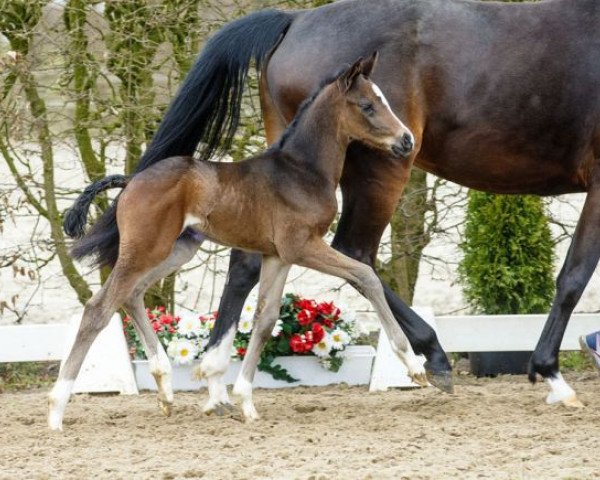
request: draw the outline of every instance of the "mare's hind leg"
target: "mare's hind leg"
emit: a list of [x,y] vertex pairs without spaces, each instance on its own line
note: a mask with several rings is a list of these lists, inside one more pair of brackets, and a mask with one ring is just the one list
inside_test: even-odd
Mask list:
[[331,275],[345,279],[365,297],[370,301],[377,312],[388,335],[393,349],[403,363],[407,366],[408,374],[417,384],[425,387],[428,383],[424,369],[419,362],[406,336],[398,327],[393,314],[386,300],[381,281],[370,266],[346,256],[335,250],[319,238],[308,242],[303,248],[299,256],[294,263]]
[[258,304],[254,320],[254,326],[246,354],[244,358],[240,372],[234,386],[233,393],[241,397],[243,414],[247,421],[252,421],[259,418],[252,399],[252,383],[261,354],[264,346],[271,336],[273,328],[279,316],[282,295],[285,283],[290,267],[277,257],[264,256],[260,276],[260,282]]
[[587,195],[583,210],[576,229],[567,257],[557,280],[557,288],[554,301],[548,318],[534,352],[530,360],[529,377],[531,381],[535,382],[537,373],[541,374],[552,390],[547,399],[548,403],[562,402],[569,406],[582,406],[576,398],[575,393],[562,377],[559,371],[558,356],[561,342],[570,317],[597,265],[600,257],[600,185],[596,185]]
[[178,239],[170,256],[149,272],[144,277],[136,286],[133,292],[125,302],[123,307],[131,317],[149,362],[150,371],[156,380],[158,392],[157,396],[159,408],[165,416],[170,416],[174,397],[173,392],[171,375],[172,367],[167,355],[156,334],[147,319],[144,304],[144,295],[148,288],[158,281],[176,271],[182,266],[191,260],[201,244],[200,240],[185,237]]

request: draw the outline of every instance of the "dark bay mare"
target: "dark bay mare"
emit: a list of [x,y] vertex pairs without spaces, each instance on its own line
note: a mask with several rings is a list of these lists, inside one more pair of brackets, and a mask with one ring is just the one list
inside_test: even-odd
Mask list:
[[[465,0],[349,0],[299,12],[260,11],[224,26],[207,44],[172,103],[138,167],[140,172],[172,155],[192,155],[200,142],[204,159],[226,148],[237,125],[242,88],[252,58],[262,73],[260,86],[263,115],[269,144],[278,138],[304,98],[341,64],[377,49],[381,55],[374,79],[386,93],[393,108],[415,134],[416,146],[409,159],[396,158],[356,142],[349,147],[341,180],[343,199],[342,214],[333,243],[335,249],[372,266],[383,230],[388,223],[414,165],[468,187],[495,193],[554,195],[572,192],[587,192],[587,198],[568,255],[557,281],[557,292],[549,317],[530,362],[530,380],[541,374],[553,388],[550,400],[575,401],[575,394],[561,378],[558,363],[558,351],[568,320],[597,264],[600,253],[600,0],[550,0],[533,3],[480,2]],[[384,284],[387,302],[416,352],[425,354],[430,381],[446,391],[452,390],[451,368],[433,330]],[[236,324],[245,298],[258,279],[260,257],[234,250],[231,257],[230,270],[210,348],[217,350]],[[92,236],[75,252],[79,256],[95,254],[100,264],[115,265],[119,242],[114,207],[102,217]]]
[[[241,397],[244,416],[248,421],[259,418],[252,400],[252,382],[264,344],[269,338],[279,315],[281,298],[288,272],[293,263],[346,279],[373,304],[390,338],[392,346],[416,383],[427,386],[426,373],[386,302],[382,285],[372,268],[333,249],[322,238],[337,213],[336,189],[342,174],[347,147],[352,140],[359,140],[396,158],[408,158],[414,146],[414,136],[391,110],[381,90],[368,79],[377,58],[375,53],[365,60],[359,60],[329,81],[300,108],[295,120],[277,143],[265,152],[243,162],[223,163],[177,156],[166,159],[131,177],[111,176],[89,185],[66,216],[72,225],[85,218],[94,196],[107,188],[122,187],[117,209],[117,223],[120,235],[118,258],[105,284],[87,303],[75,342],[60,370],[58,379],[49,397],[49,427],[61,430],[64,410],[74,381],[91,344],[116,310],[123,306],[132,318],[150,362],[150,368],[157,381],[159,406],[168,415],[173,399],[170,364],[147,320],[143,300],[147,288],[191,259],[205,237],[221,244],[260,253],[262,257],[258,303],[252,337],[233,391]],[[229,344],[226,351],[218,350],[201,364],[201,376],[211,376],[228,362],[231,350]],[[229,405],[223,397],[218,405]],[[80,241],[85,245],[87,236]]]

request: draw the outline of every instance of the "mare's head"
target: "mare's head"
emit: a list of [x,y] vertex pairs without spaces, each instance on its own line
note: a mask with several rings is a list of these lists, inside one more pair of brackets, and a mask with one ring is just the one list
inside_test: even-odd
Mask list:
[[351,139],[360,141],[365,144],[374,148],[386,151],[397,157],[408,157],[414,148],[414,136],[410,131],[392,111],[388,102],[381,90],[370,78],[371,73],[376,63],[378,54],[376,52],[367,59],[361,58],[337,77],[336,84],[344,100],[340,115],[340,124],[342,129]]

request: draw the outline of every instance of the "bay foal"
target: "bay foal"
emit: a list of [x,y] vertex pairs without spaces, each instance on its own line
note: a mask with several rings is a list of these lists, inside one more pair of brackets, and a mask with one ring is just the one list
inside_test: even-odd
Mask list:
[[[346,279],[369,300],[377,311],[399,357],[405,363],[412,378],[421,385],[426,385],[425,369],[416,361],[415,354],[386,302],[382,285],[372,268],[332,249],[321,239],[337,213],[336,189],[341,177],[346,149],[354,139],[398,157],[409,157],[414,145],[413,135],[391,110],[381,91],[369,78],[378,55],[374,54],[366,60],[359,60],[320,89],[300,110],[294,121],[275,146],[258,156],[239,163],[220,163],[196,160],[188,157],[171,157],[128,179],[120,176],[108,177],[89,186],[68,213],[67,222],[76,223],[81,231],[91,202],[98,192],[116,186],[125,187],[118,200],[116,216],[120,237],[118,259],[111,274],[101,290],[88,301],[73,348],[61,368],[58,379],[49,397],[49,427],[61,430],[64,411],[75,379],[89,347],[117,309],[123,306],[131,316],[147,351],[159,391],[158,400],[164,413],[169,414],[173,397],[168,359],[147,322],[142,297],[148,286],[189,261],[204,238],[248,251],[260,252],[263,257],[254,332],[233,391],[241,397],[243,414],[248,421],[259,418],[252,400],[252,382],[261,351],[279,315],[280,301],[290,265],[296,264]],[[74,249],[87,248],[86,242],[96,241],[93,227]],[[226,393],[212,391],[210,397],[225,401]],[[230,350],[224,352],[226,364]]]

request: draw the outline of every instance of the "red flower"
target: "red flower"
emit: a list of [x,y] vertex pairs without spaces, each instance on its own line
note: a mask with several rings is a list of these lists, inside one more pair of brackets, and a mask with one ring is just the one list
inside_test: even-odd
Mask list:
[[338,320],[340,314],[340,310],[331,302],[322,302],[317,305],[317,311],[322,315],[330,318],[334,321]]
[[[296,353],[305,353],[310,351],[313,347],[313,342],[306,337],[308,336],[297,334],[291,336],[289,343],[291,350]],[[306,332],[311,334],[312,338],[312,332]]]
[[325,326],[330,329],[332,329],[334,325],[334,321],[332,319],[328,318],[323,318],[322,321]]
[[123,323],[125,326],[129,324],[131,320],[129,316],[125,316],[123,319]]
[[316,311],[317,307],[316,302],[313,300],[299,299],[301,300],[296,301],[294,306],[302,310],[306,309],[307,310]]
[[162,313],[165,313],[166,311],[166,307],[162,306],[158,306],[157,308],[156,306],[156,310],[157,310]]
[[247,349],[243,347],[238,347],[237,350],[237,352],[240,357],[244,357],[247,351]]
[[172,334],[176,333],[176,329],[173,326],[169,325],[168,330],[170,334]]
[[316,311],[312,310],[304,309],[297,314],[297,318],[298,322],[301,326],[306,326],[310,324],[316,317]]
[[319,343],[323,338],[325,334],[325,332],[321,324],[317,322],[314,322],[312,326],[312,333],[311,331],[314,343]]
[[160,323],[165,325],[169,325],[173,324],[175,320],[173,316],[168,314],[164,314],[160,316]]
[[295,334],[291,336],[289,343],[291,350],[296,353],[303,353],[304,351],[304,343],[300,334]]
[[147,309],[147,316],[149,320],[154,320],[156,318],[154,314],[152,313]]
[[153,323],[152,321],[152,326],[155,333],[161,332],[163,328],[161,324],[155,321]]

